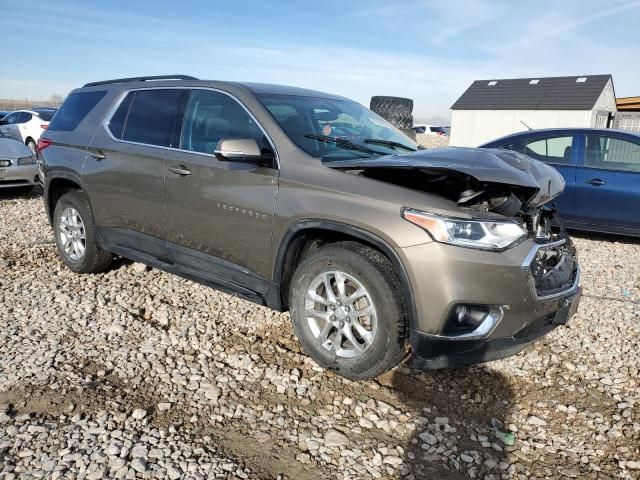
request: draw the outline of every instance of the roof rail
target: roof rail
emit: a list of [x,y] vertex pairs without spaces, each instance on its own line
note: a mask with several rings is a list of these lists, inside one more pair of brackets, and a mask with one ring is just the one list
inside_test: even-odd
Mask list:
[[177,74],[179,75],[163,75],[153,76],[133,77],[116,79],[101,81],[87,83],[82,87],[89,87],[109,84],[130,82],[139,81],[162,80],[199,80],[198,78],[191,76]]

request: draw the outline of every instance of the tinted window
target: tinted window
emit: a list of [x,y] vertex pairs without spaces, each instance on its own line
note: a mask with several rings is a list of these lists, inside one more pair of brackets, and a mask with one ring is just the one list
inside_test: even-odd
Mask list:
[[50,111],[40,111],[36,112],[39,118],[44,121],[50,121],[55,113],[55,109]]
[[29,122],[32,118],[32,114],[27,112],[18,112],[18,117],[15,123],[22,124]]
[[181,137],[180,148],[192,151],[213,154],[219,140],[226,138],[232,138],[255,139],[263,151],[272,149],[262,131],[251,117],[239,103],[227,95],[216,92],[201,90],[192,90],[186,108]]
[[105,95],[107,91],[93,91],[91,92],[84,92],[74,93],[68,96],[61,107],[57,110],[50,123],[48,129],[50,131],[73,131],[86,116]]
[[640,145],[632,142],[620,139],[594,135],[586,135],[585,165],[591,167],[618,170],[627,170],[640,172]]
[[18,118],[19,113],[15,112],[10,114],[3,118],[3,124],[7,124],[6,125],[10,124],[14,124]]
[[424,134],[426,131],[426,127],[422,126],[423,127],[414,127],[414,131],[419,134]]
[[133,142],[161,146],[169,146],[171,134],[177,115],[178,107],[184,91],[177,89],[145,90],[134,92],[132,102],[124,124],[122,139]]
[[571,164],[573,136],[566,136],[560,137],[528,140],[525,147],[524,153],[530,156],[546,163],[565,164]]
[[109,121],[108,127],[111,132],[116,138],[121,139],[123,134],[125,124],[129,111],[132,101],[135,95],[135,92],[130,92],[120,104],[114,114]]

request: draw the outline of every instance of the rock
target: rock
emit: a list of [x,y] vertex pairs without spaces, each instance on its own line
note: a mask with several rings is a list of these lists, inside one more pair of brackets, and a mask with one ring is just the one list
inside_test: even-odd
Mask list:
[[131,417],[132,418],[135,420],[140,420],[144,418],[147,414],[146,410],[142,409],[135,409],[132,414]]
[[268,433],[260,431],[255,433],[254,438],[260,443],[265,443],[271,440],[271,436]]
[[133,271],[137,274],[141,274],[145,273],[148,269],[147,265],[140,263],[134,263],[132,267]]
[[425,443],[429,445],[434,445],[438,442],[437,437],[429,432],[423,432],[419,434],[419,438]]
[[532,425],[541,426],[546,426],[547,422],[534,415],[532,415],[528,417],[527,422],[528,423]]
[[171,404],[167,402],[160,402],[162,403],[158,403],[157,407],[159,411],[166,411],[170,409],[171,408]]
[[324,437],[324,442],[325,446],[345,446],[350,444],[349,438],[344,434],[334,429],[330,429],[325,432]]
[[364,428],[368,428],[367,429],[373,428],[374,424],[369,420],[365,418],[360,418],[359,421],[359,425]]
[[144,459],[140,458],[136,458],[131,461],[131,467],[137,472],[142,473],[146,471],[146,462]]
[[473,457],[464,453],[460,455],[460,459],[464,462],[469,463],[473,463],[474,461]]

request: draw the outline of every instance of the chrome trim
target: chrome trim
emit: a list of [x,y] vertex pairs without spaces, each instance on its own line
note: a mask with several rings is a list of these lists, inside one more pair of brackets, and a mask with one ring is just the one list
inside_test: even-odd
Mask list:
[[280,166],[279,155],[275,143],[268,134],[264,128],[247,107],[236,97],[232,94],[223,90],[211,87],[170,86],[157,86],[153,87],[147,87],[127,89],[123,90],[117,100],[108,112],[101,124],[107,134],[113,141],[123,143],[163,149],[180,152],[204,156],[220,161],[214,154],[210,154],[171,147],[167,147],[119,139],[113,136],[112,132],[109,130],[108,125],[119,106],[129,93],[137,91],[170,89],[189,90],[204,90],[216,92],[226,95],[238,103],[247,113],[260,129],[267,139],[274,152],[277,165],[276,169],[280,171]]
[[504,307],[500,306],[496,308],[495,306],[490,308],[489,312],[481,324],[474,330],[470,332],[458,335],[429,334],[422,332],[420,333],[431,337],[435,337],[441,340],[455,341],[474,340],[486,339],[495,329],[504,316]]
[[567,240],[565,239],[555,241],[544,244],[538,244],[537,242],[525,258],[522,264],[522,266],[528,269],[530,266],[536,255],[541,248],[547,248],[559,246],[565,244]]

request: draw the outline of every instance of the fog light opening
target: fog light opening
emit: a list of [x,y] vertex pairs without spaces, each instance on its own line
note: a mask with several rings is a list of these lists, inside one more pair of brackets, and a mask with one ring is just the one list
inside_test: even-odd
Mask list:
[[452,339],[479,338],[485,337],[490,334],[501,319],[503,315],[503,310],[502,306],[481,305],[460,304],[455,306],[452,311],[448,325],[442,335]]

